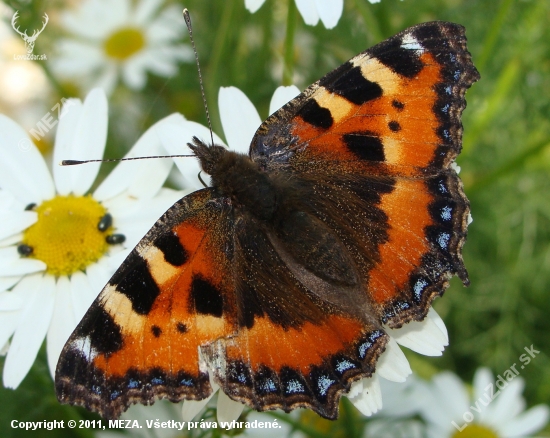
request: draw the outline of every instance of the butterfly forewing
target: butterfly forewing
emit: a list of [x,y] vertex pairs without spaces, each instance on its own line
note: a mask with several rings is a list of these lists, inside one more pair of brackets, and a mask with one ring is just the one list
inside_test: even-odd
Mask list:
[[[355,229],[355,238],[371,252],[366,266],[363,251],[351,242],[348,247],[356,257],[356,264],[369,268],[365,274],[366,294],[380,321],[393,327],[424,318],[432,300],[443,292],[452,274],[458,274],[465,284],[469,282],[461,254],[469,218],[469,203],[462,189],[462,184],[451,166],[461,149],[462,127],[460,116],[466,104],[463,94],[480,77],[467,50],[463,26],[451,23],[433,22],[414,26],[360,54],[328,74],[267,119],[257,131],[251,145],[250,156],[264,168],[274,172],[291,172],[297,178],[316,181],[321,198],[315,198],[313,202],[326,204],[328,199],[338,199],[339,220],[331,220],[322,207],[316,211],[333,230]],[[346,190],[333,190],[334,182],[345,176],[350,181],[357,175],[356,182],[350,182]],[[378,213],[374,224],[359,220],[357,215],[369,211]],[[357,213],[357,204],[366,201],[370,206]],[[362,194],[371,192],[378,196],[365,198]]]

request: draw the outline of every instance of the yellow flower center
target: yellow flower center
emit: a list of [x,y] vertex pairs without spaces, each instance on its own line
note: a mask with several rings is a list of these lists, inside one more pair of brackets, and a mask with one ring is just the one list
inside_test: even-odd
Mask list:
[[90,196],[58,196],[43,203],[34,209],[38,215],[38,221],[25,231],[20,251],[23,255],[27,247],[27,255],[42,261],[47,265],[46,272],[54,276],[70,275],[79,270],[83,270],[89,265],[99,260],[109,247],[106,238],[113,228],[108,220],[106,226],[102,220],[107,213],[105,208]]
[[104,43],[104,49],[107,56],[119,60],[124,60],[130,57],[143,48],[145,44],[145,38],[141,30],[131,27],[121,28],[110,35]]
[[468,424],[462,431],[458,431],[452,435],[452,438],[499,438],[497,434],[492,430],[484,426],[477,424]]

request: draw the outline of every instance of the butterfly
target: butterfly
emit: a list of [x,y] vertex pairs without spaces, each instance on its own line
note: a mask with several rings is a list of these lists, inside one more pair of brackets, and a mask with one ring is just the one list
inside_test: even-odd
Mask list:
[[413,26],[358,55],[323,77],[264,121],[253,138],[248,156],[196,138],[189,145],[212,184],[177,201],[140,241],[106,285],[66,343],[57,366],[55,384],[59,401],[84,406],[108,418],[116,418],[133,403],[149,404],[160,398],[200,400],[212,394],[211,377],[229,397],[260,411],[279,408],[287,412],[304,406],[331,420],[337,418],[339,398],[359,379],[371,376],[389,338],[383,327],[397,328],[425,317],[435,297],[441,296],[455,274],[467,285],[469,281],[462,257],[469,216],[469,204],[453,164],[461,149],[462,127],[460,116],[465,106],[464,92],[480,77],[470,58],[462,25],[434,21]]

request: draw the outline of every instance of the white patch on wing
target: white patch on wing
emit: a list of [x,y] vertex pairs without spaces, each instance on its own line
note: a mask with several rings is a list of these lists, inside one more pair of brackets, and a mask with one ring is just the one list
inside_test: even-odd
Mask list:
[[416,51],[420,53],[423,53],[425,49],[423,47],[414,36],[408,33],[403,36],[401,47],[408,50],[412,50]]
[[88,361],[92,361],[97,355],[97,351],[91,346],[91,341],[89,337],[85,337],[83,338],[79,338],[71,343],[72,348],[80,352],[85,356]]

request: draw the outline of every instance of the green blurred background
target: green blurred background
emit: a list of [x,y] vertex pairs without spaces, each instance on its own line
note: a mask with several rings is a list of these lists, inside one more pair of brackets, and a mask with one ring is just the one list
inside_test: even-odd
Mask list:
[[[222,133],[217,107],[217,94],[220,86],[236,86],[245,92],[265,118],[273,90],[283,83],[282,71],[285,58],[287,70],[286,83],[293,82],[302,89],[351,57],[408,26],[429,20],[449,20],[466,26],[470,52],[482,78],[467,94],[468,106],[463,116],[465,148],[457,160],[471,205],[473,220],[463,254],[472,285],[465,289],[456,278],[443,298],[436,301],[435,306],[449,328],[450,344],[441,358],[429,358],[406,352],[414,371],[425,378],[440,370],[451,370],[470,383],[476,369],[481,366],[490,367],[496,376],[518,362],[525,346],[533,346],[541,353],[520,373],[526,380],[525,397],[529,406],[550,401],[550,93],[550,2],[546,0],[383,0],[376,5],[363,0],[345,0],[343,15],[335,29],[306,26],[298,13],[291,14],[290,29],[294,31],[293,45],[288,44],[288,0],[268,0],[257,13],[251,14],[244,8],[244,0],[209,1],[189,0],[181,4],[191,11],[207,96],[215,132]],[[190,120],[206,123],[195,65],[181,64],[178,74],[169,79],[150,76],[146,88],[138,93],[119,86],[110,98],[110,116],[107,157],[120,157],[152,123],[173,112],[181,112]],[[0,427],[4,429],[10,419],[33,420],[94,417],[83,410],[58,406],[43,351],[31,372],[17,391],[0,388]],[[14,9],[18,9],[29,26],[38,25],[44,11],[52,17],[74,2],[44,1],[5,1]],[[320,436],[349,436],[344,422],[356,418],[351,414],[334,423],[312,421]],[[46,103],[80,93],[73,84],[60,83],[51,78]],[[49,23],[49,32],[37,40],[35,53],[50,52],[61,32]],[[1,430],[2,436],[21,436],[24,432],[14,429]],[[0,100],[0,112],[13,116],[9,105]],[[68,432],[52,431],[47,436],[70,436]],[[74,430],[72,436],[83,436],[91,432]],[[37,62],[40,68],[47,68],[47,63]],[[548,429],[538,436],[550,436]],[[131,117],[132,123],[119,123]]]

